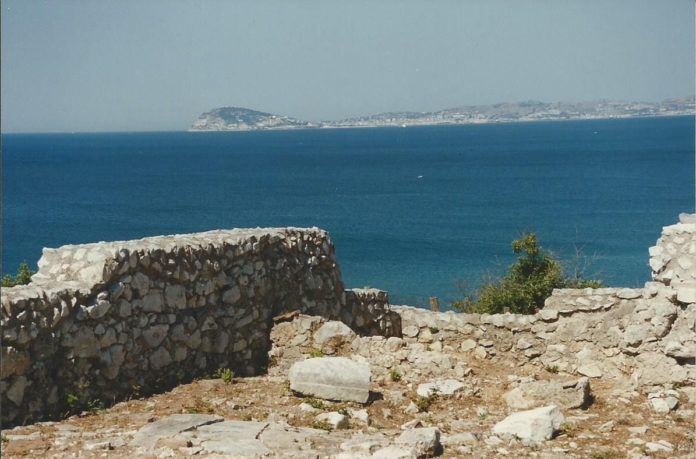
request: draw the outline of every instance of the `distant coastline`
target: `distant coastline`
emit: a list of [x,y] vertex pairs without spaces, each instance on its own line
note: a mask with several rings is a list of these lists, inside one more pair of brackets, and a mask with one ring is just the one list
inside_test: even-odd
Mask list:
[[362,128],[484,124],[550,121],[593,120],[639,118],[695,115],[694,98],[682,98],[680,99],[669,99],[659,102],[626,102],[608,101],[569,103],[547,103],[534,101],[488,105],[458,107],[432,112],[391,112],[332,121],[311,122],[285,116],[238,107],[221,107],[202,114],[191,126],[189,132],[245,131],[314,129]]

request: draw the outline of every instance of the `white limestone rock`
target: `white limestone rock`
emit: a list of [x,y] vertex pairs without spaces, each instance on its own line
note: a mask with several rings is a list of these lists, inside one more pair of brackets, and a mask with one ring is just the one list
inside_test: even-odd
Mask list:
[[320,409],[315,408],[309,404],[303,402],[298,407],[301,412],[310,413],[317,413],[321,411]]
[[536,442],[540,442],[551,439],[564,420],[559,408],[555,404],[531,410],[514,413],[496,424],[492,429],[493,433],[500,436],[507,435],[516,437],[523,440],[528,440]]
[[323,324],[314,334],[313,338],[316,345],[320,348],[324,346],[334,347],[334,348],[350,342],[357,336],[352,329],[342,322],[338,321],[330,321]]
[[416,337],[419,333],[419,328],[415,326],[411,325],[410,325],[403,328],[402,333],[404,336],[414,338],[412,337]]
[[414,448],[403,447],[397,446],[387,446],[376,451],[370,458],[375,459],[417,459],[418,457],[417,453]]
[[476,348],[477,344],[475,340],[471,339],[467,339],[463,341],[462,342],[460,346],[462,352],[467,352],[472,350]]
[[546,405],[550,402],[564,409],[571,409],[583,407],[589,403],[590,399],[590,386],[588,377],[584,377],[576,381],[569,381],[564,383],[556,381],[538,381],[524,382],[504,394],[503,397],[508,407],[515,410],[524,409],[529,409],[541,406]]
[[649,452],[670,452],[674,450],[674,448],[672,444],[664,440],[659,440],[655,442],[649,442],[644,445],[646,450]]
[[370,419],[368,411],[364,409],[360,410],[349,409],[348,411],[351,418],[356,420],[366,425],[370,425]]
[[331,428],[335,430],[342,429],[347,429],[349,426],[349,421],[348,417],[340,413],[336,412],[330,412],[326,413],[322,413],[315,417],[316,421],[328,424]]
[[692,303],[696,303],[696,286],[682,286],[677,288],[677,301],[688,304]]
[[658,352],[644,352],[635,357],[638,365],[631,378],[642,386],[651,386],[667,384],[671,384],[675,382],[683,383],[688,379],[687,370],[672,358]]
[[679,393],[673,390],[668,390],[666,391],[659,391],[648,394],[648,401],[654,411],[658,413],[666,414],[675,409],[679,403]]
[[420,384],[417,389],[417,394],[422,397],[427,397],[434,394],[439,395],[450,396],[464,389],[465,385],[460,381],[452,379],[448,379],[444,380],[438,380]]
[[168,416],[147,424],[137,431],[129,445],[132,447],[143,447],[149,449],[155,446],[159,439],[173,436],[182,432],[201,427],[210,424],[223,422],[223,418],[217,415],[199,414],[176,414]]
[[343,357],[325,357],[309,359],[294,363],[289,372],[290,388],[294,391],[328,400],[353,401],[360,403],[366,403],[369,398],[369,394],[371,374],[369,364],[359,362]]
[[428,427],[424,428],[418,428],[406,430],[395,440],[396,445],[403,446],[414,449],[418,457],[433,457],[439,455],[442,449],[440,441],[440,429],[433,427]]
[[602,377],[602,372],[598,364],[593,362],[589,362],[585,364],[578,367],[577,372],[582,375],[592,378],[598,378]]

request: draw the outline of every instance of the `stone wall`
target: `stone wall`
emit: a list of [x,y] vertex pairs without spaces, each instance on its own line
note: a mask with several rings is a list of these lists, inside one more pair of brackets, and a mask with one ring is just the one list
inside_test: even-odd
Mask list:
[[625,378],[635,386],[643,389],[658,385],[693,385],[696,381],[696,215],[680,215],[680,223],[665,227],[655,247],[650,248],[650,264],[654,280],[637,289],[604,288],[598,289],[569,289],[555,290],[543,309],[533,316],[506,314],[493,315],[438,313],[402,306],[392,308],[401,315],[404,339],[443,349],[452,346],[470,352],[474,359],[508,359],[513,366],[530,363],[551,369],[592,377]]
[[[100,404],[107,405],[130,395],[160,391],[227,367],[240,376],[262,372],[271,349],[270,333],[274,320],[303,314],[341,320],[361,336],[352,345],[360,355],[365,344],[384,341],[384,372],[394,359],[392,345],[400,338],[423,347],[412,359],[430,359],[441,374],[452,370],[451,361],[442,351],[458,349],[477,359],[504,359],[512,366],[529,364],[590,377],[623,378],[642,388],[658,385],[695,384],[696,375],[696,216],[687,215],[676,225],[666,227],[656,246],[650,249],[653,281],[638,289],[605,289],[556,290],[537,315],[436,313],[406,306],[389,307],[387,292],[374,289],[344,289],[333,246],[326,232],[318,229],[267,229],[222,231],[45,249],[32,284],[2,290],[2,352],[0,392],[3,426],[49,418]],[[454,369],[463,374],[466,369],[461,365]]]
[[390,308],[388,295],[386,291],[370,288],[347,289],[344,294],[346,307],[342,310],[340,319],[358,333],[365,336],[382,336],[387,337],[396,336],[400,337],[402,332],[400,315]]
[[344,302],[343,286],[332,243],[324,230],[290,228],[220,231],[119,242],[67,246],[45,250],[31,284],[2,290],[2,357],[0,390],[3,426],[59,416],[67,412],[108,404],[133,394],[158,391],[226,367],[241,375],[255,374],[264,367],[270,347],[269,335],[273,316],[293,310],[336,319]]
[[680,214],[680,223],[664,227],[661,236],[658,240],[656,246],[650,248],[650,263],[653,279],[673,288],[678,300],[685,303],[696,303],[696,215]]

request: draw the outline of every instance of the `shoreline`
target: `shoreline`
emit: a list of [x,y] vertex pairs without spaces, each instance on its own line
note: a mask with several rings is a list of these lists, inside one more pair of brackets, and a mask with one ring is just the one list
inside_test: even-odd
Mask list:
[[182,132],[199,133],[222,132],[245,132],[278,131],[321,130],[350,129],[405,128],[441,126],[458,126],[516,124],[550,122],[587,121],[622,120],[629,119],[667,118],[686,117],[696,117],[696,111],[693,113],[686,113],[654,114],[642,116],[638,115],[615,116],[582,118],[559,118],[537,119],[499,120],[491,120],[479,122],[448,122],[407,124],[403,125],[397,124],[371,125],[337,126],[284,127],[278,127],[247,129],[188,129],[185,131],[161,131],[164,132]]

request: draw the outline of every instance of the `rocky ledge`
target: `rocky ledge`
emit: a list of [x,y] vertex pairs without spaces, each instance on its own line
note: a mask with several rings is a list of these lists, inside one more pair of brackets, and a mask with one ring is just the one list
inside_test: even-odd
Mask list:
[[[123,401],[106,410],[88,411],[59,422],[44,422],[4,431],[4,453],[8,458],[41,454],[45,457],[269,457],[396,458],[453,457],[694,457],[694,407],[696,391],[692,385],[639,386],[628,377],[583,376],[573,370],[546,365],[539,359],[515,358],[515,352],[505,352],[485,338],[471,338],[475,346],[453,341],[447,330],[406,321],[407,326],[419,329],[417,336],[391,337],[360,337],[342,323],[315,316],[299,314],[275,325],[270,333],[273,345],[267,374],[260,376],[203,378],[156,396]],[[446,315],[422,311],[417,316],[436,321]]]

